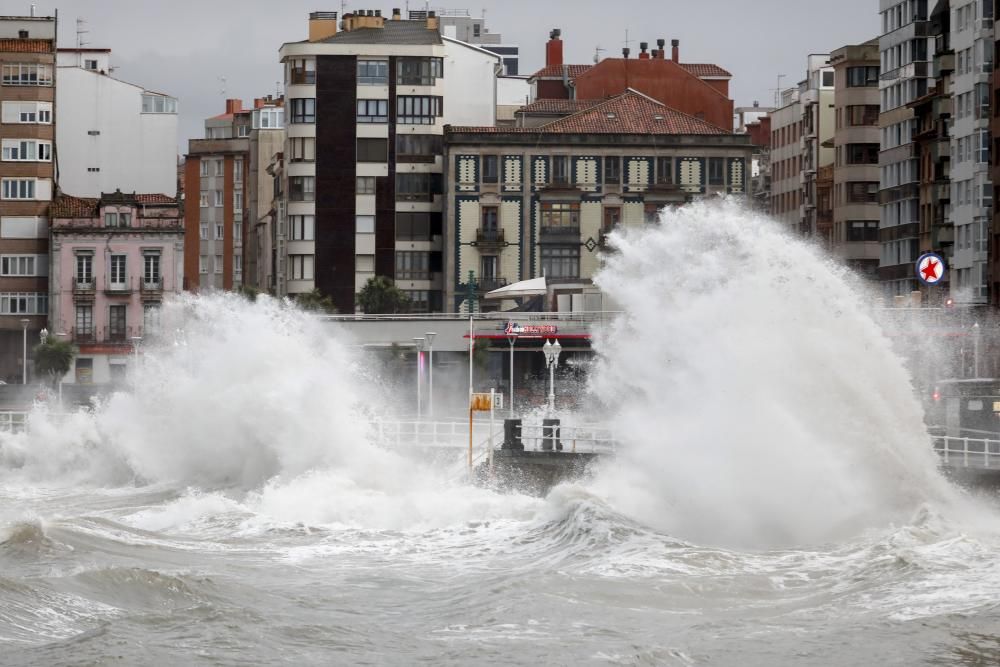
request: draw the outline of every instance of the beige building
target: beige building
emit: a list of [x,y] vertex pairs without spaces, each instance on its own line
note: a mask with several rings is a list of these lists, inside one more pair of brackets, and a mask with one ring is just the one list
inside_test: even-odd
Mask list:
[[697,118],[681,113],[630,89],[619,96],[535,128],[447,127],[445,148],[448,165],[446,236],[450,250],[446,267],[446,310],[465,312],[498,307],[496,303],[481,300],[486,292],[521,280],[546,276],[553,302],[542,305],[545,310],[588,310],[588,295],[597,295],[590,279],[600,266],[605,234],[617,226],[656,223],[659,209],[718,194],[745,195],[752,149],[749,136],[733,134]]
[[834,253],[860,272],[876,279],[880,249],[878,236],[880,209],[875,193],[879,178],[879,92],[877,86],[871,84],[874,78],[868,75],[870,68],[879,66],[878,39],[863,44],[845,46],[831,53],[830,61],[835,73],[835,132],[833,141],[835,156],[833,195],[834,199],[832,249]]

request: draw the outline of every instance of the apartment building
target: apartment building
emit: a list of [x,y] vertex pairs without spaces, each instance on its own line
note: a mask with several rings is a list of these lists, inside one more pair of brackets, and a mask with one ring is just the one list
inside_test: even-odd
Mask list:
[[46,324],[48,309],[49,242],[48,215],[54,187],[54,147],[56,124],[56,35],[57,21],[55,17],[36,17],[0,16],[0,140],[2,147],[0,158],[0,378],[9,383],[20,383],[28,374],[24,366],[28,350],[38,339],[38,333]]
[[619,225],[656,224],[660,209],[718,194],[746,195],[747,172],[754,149],[749,135],[732,133],[696,117],[684,114],[631,89],[609,100],[536,128],[448,127],[445,132],[448,166],[446,235],[455,248],[447,263],[447,308],[460,313],[512,305],[483,301],[485,293],[513,282],[545,275],[556,298],[546,309],[587,309],[588,296],[599,296],[590,279],[600,266],[605,234]]
[[440,310],[444,288],[442,214],[444,188],[443,133],[445,124],[495,124],[496,76],[502,69],[500,55],[441,35],[438,17],[432,10],[423,20],[404,20],[397,9],[386,19],[378,9],[346,13],[339,23],[336,12],[310,13],[308,41],[285,43],[279,51],[285,74],[287,136],[283,153],[285,214],[288,240],[277,258],[278,294],[296,295],[316,289],[331,297],[339,312],[355,312],[355,295],[371,277],[382,275],[391,278],[410,296],[414,310]]
[[801,223],[803,154],[802,153],[803,119],[802,106],[799,99],[800,93],[798,88],[790,88],[781,93],[780,106],[770,114],[771,143],[770,160],[771,177],[770,198],[770,214],[777,220],[797,229]]
[[[466,9],[439,9],[435,11],[439,20],[442,34],[447,37],[478,46],[502,57],[503,76],[514,77],[519,75],[519,45],[505,43],[500,33],[491,32],[486,24],[485,16],[475,17]],[[412,20],[426,20],[427,11],[422,10],[409,10],[408,17]]]
[[279,217],[279,208],[283,210],[284,202],[275,203],[275,182],[270,167],[282,154],[285,142],[284,99],[268,97],[255,99],[248,138],[249,144],[249,172],[246,184],[246,199],[248,206],[246,217],[246,229],[243,240],[244,284],[257,290],[275,294],[277,290],[277,280],[275,256],[278,246],[279,231],[283,249],[287,234],[283,212]]
[[835,157],[833,175],[833,221],[831,248],[833,254],[867,277],[876,279],[879,260],[879,207],[877,197],[879,173],[879,92],[877,86],[879,62],[878,40],[874,40],[858,45],[847,45],[830,53],[830,63],[834,72],[835,129],[833,139]]
[[929,33],[927,0],[879,0],[881,31],[879,39],[880,69],[871,69],[871,76],[877,76],[880,96],[880,183],[879,187],[880,219],[880,260],[878,274],[886,297],[909,294],[918,288],[914,264],[919,255],[920,213],[919,206],[919,161],[913,139],[917,128],[911,103],[927,94],[933,83],[927,37]]
[[834,134],[834,72],[830,64],[830,54],[813,54],[808,56],[806,78],[800,85],[799,104],[803,113],[802,138],[802,209],[800,213],[800,231],[804,236],[813,237],[828,247],[831,240],[833,223],[832,200],[834,153],[832,142]]
[[[991,82],[992,98],[992,114],[990,122],[990,126],[993,143],[991,154],[993,193],[994,206],[991,224],[991,238],[989,258],[990,292],[990,303],[995,306],[1000,305],[1000,208],[997,204],[1000,200],[1000,58],[995,56],[993,60],[993,69]],[[993,2],[993,10],[994,20],[1000,13],[1000,0],[984,0]]]
[[165,296],[181,292],[184,243],[184,232],[177,200],[161,194],[136,194],[118,191],[90,199],[58,194],[50,208],[52,243],[50,293],[51,315],[49,321],[50,332],[78,346],[73,369],[66,382],[83,384],[121,382],[137,345],[159,334],[159,309]]

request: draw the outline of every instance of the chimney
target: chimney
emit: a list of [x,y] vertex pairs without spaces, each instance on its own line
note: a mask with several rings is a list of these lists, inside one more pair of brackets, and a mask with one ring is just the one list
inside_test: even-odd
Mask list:
[[436,11],[428,11],[427,16],[426,22],[426,26],[428,30],[439,31],[439,21],[436,15]]
[[392,11],[392,20],[394,21],[401,20],[401,10],[398,8],[393,8]]
[[655,57],[661,60],[665,58],[665,52],[664,48],[666,43],[666,39],[661,38],[657,40],[657,44],[658,48],[654,56]]
[[550,39],[546,45],[546,66],[559,66],[563,65],[563,43],[561,39],[561,30],[557,28],[550,31]]
[[320,42],[335,35],[337,31],[337,12],[312,12],[309,16],[309,42]]
[[679,62],[679,41],[680,40],[676,39],[671,40],[672,50],[672,60],[675,62]]
[[626,47],[622,49],[623,58],[628,59],[630,52],[630,48]]
[[231,98],[226,100],[226,114],[234,114],[242,111],[242,99]]
[[647,52],[648,48],[648,42],[640,42],[640,53],[638,58],[642,60],[646,60],[650,59],[650,54]]
[[254,109],[259,109],[265,106],[268,100],[264,98],[254,98]]

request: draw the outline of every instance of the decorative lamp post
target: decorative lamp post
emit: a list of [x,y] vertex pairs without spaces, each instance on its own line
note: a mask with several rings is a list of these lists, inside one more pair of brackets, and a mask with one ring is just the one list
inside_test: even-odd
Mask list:
[[22,367],[22,384],[27,385],[27,330],[30,320],[26,318],[20,319],[23,329],[23,344]]
[[554,388],[554,373],[562,347],[558,340],[553,344],[551,341],[547,340],[543,347],[543,351],[550,374],[550,383],[548,401],[549,399],[548,410],[550,414],[555,413],[555,408],[554,403],[555,399]]
[[514,348],[517,338],[516,334],[510,334],[507,336],[510,346],[510,376],[509,391],[510,411],[513,419],[514,413]]
[[416,361],[417,383],[417,420],[421,419],[421,388],[422,381],[421,364],[424,338],[420,337],[414,337],[413,339],[415,348],[417,353]]
[[[63,377],[64,376],[60,375],[58,381],[58,397],[60,409],[61,411],[63,406],[62,395]],[[56,336],[58,340],[63,341],[70,335],[66,333],[57,333]]]
[[973,331],[974,359],[974,369],[973,378],[979,378],[980,341],[980,328],[978,322],[972,324]]
[[433,374],[433,342],[436,332],[425,332],[425,338],[427,342],[429,352],[428,367],[429,382],[428,395],[428,416],[433,419],[434,413]]

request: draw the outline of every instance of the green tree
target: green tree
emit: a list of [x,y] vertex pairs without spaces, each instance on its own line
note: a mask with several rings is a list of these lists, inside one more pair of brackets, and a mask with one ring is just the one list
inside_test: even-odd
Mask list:
[[304,311],[326,314],[335,314],[337,310],[332,301],[332,298],[328,295],[324,295],[317,287],[311,291],[297,296],[295,300],[298,306]]
[[39,376],[46,378],[49,383],[53,385],[70,370],[75,356],[74,346],[68,342],[58,340],[55,336],[49,335],[44,342],[36,345],[33,352],[34,356],[36,372]]
[[367,281],[364,287],[357,295],[357,300],[365,314],[390,314],[407,312],[411,301],[404,292],[394,285],[390,279],[384,276],[375,276]]
[[242,285],[235,291],[246,299],[251,302],[255,302],[257,298],[261,291],[251,286]]

